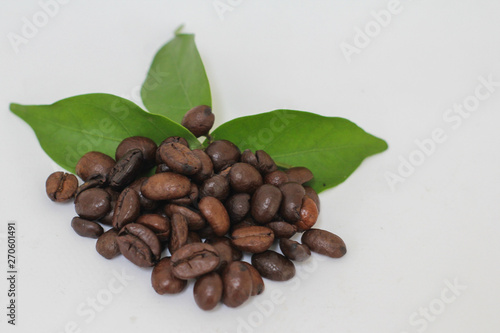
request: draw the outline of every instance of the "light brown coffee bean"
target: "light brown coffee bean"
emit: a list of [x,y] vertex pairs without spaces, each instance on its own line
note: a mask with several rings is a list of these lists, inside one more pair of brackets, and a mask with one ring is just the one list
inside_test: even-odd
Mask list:
[[261,294],[264,290],[265,289],[265,285],[261,275],[260,274],[252,265],[246,262],[243,262],[248,268],[250,272],[252,280],[252,289],[251,296],[253,296]]
[[160,155],[162,160],[169,168],[175,172],[185,175],[192,175],[197,173],[201,168],[201,163],[198,157],[187,147],[179,143],[172,143],[164,144],[160,146]]
[[222,203],[217,199],[213,197],[205,197],[200,200],[198,205],[201,213],[209,224],[217,236],[222,236],[226,234],[229,230],[230,226],[230,221],[229,216],[226,209]]
[[164,210],[165,214],[170,217],[171,217],[176,213],[183,215],[187,221],[189,230],[199,230],[206,226],[206,221],[203,217],[200,212],[196,211],[194,208],[188,207],[172,204],[166,204]]
[[176,213],[172,215],[171,222],[171,236],[169,242],[169,250],[171,254],[174,254],[178,249],[186,244],[188,239],[188,224],[185,216]]
[[68,201],[74,197],[77,191],[78,187],[78,182],[77,178],[73,175],[68,173],[62,172],[54,172],[47,178],[46,183],[46,192],[50,200],[57,202],[64,202]]
[[298,221],[293,224],[297,227],[297,231],[300,232],[311,229],[317,221],[319,213],[316,205],[314,201],[306,195],[305,195],[303,199],[302,206],[300,210],[300,217],[299,221]]
[[155,233],[158,238],[160,242],[167,242],[170,238],[171,229],[169,220],[167,217],[157,214],[146,214],[139,216],[135,223],[140,224],[145,226]]
[[146,179],[142,185],[141,190],[142,194],[146,197],[153,200],[170,200],[183,197],[189,194],[191,189],[191,184],[189,179],[182,175],[170,172],[156,174]]
[[194,243],[190,244],[187,244],[178,249],[172,256],[171,260],[172,270],[173,274],[177,277],[184,280],[195,278],[197,277],[213,271],[218,267],[220,261],[219,256],[214,247],[209,244],[203,243]]
[[96,243],[96,249],[98,253],[102,256],[107,259],[111,259],[119,255],[120,251],[117,240],[118,234],[118,230],[112,228],[102,234],[98,239]]
[[249,227],[241,228],[234,231],[231,236],[233,245],[240,250],[252,253],[258,253],[266,251],[272,244],[274,240],[274,234],[272,230],[268,228],[261,226],[251,226]]
[[242,261],[234,261],[227,266],[222,275],[223,285],[223,295],[222,300],[225,305],[234,308],[241,305],[250,298],[253,288],[252,277],[249,269]]
[[154,290],[160,295],[169,294],[175,294],[179,293],[183,291],[187,285],[187,281],[178,278],[172,273],[171,257],[164,257],[156,264],[152,272],[151,278],[151,282]]
[[113,227],[118,230],[121,230],[126,224],[134,222],[140,215],[140,201],[138,193],[134,190],[130,188],[125,188],[121,193],[117,200],[115,205],[112,223]]
[[217,306],[221,300],[223,291],[223,283],[221,278],[219,274],[215,272],[211,272],[198,278],[193,288],[193,292],[195,301],[198,306],[202,309],[206,311],[211,310]]

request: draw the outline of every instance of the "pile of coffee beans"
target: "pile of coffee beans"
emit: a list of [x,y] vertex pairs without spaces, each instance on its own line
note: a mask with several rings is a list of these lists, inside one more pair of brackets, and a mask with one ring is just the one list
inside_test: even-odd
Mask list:
[[[276,281],[287,281],[295,275],[294,261],[305,261],[311,256],[311,251],[335,258],[342,257],[346,252],[345,244],[338,236],[328,231],[312,228],[318,219],[320,204],[317,192],[305,184],[313,179],[311,171],[303,166],[280,170],[270,156],[263,150],[241,152],[232,142],[224,140],[213,141],[204,149],[190,149],[187,141],[181,137],[168,137],[159,146],[149,138],[137,136],[124,139],[118,146],[114,158],[97,151],[87,152],[77,163],[76,172],[83,182],[80,186],[76,175],[60,172],[51,173],[46,182],[46,192],[50,199],[57,202],[64,202],[74,198],[75,210],[78,215],[72,219],[71,226],[79,236],[97,238],[96,251],[108,260],[121,254],[139,267],[153,267],[151,281],[154,290],[159,294],[174,294],[183,291],[191,279],[196,281],[193,288],[195,301],[202,310],[211,310],[221,302],[230,307],[236,307],[264,291],[264,278]],[[208,106],[199,106],[187,111],[182,124],[196,136],[207,136],[214,122],[213,114]],[[242,260],[244,251],[251,254],[251,264]],[[301,243],[290,239],[298,232],[302,233]],[[280,253],[271,249],[275,243],[279,244]],[[155,174],[146,177],[154,168]]]

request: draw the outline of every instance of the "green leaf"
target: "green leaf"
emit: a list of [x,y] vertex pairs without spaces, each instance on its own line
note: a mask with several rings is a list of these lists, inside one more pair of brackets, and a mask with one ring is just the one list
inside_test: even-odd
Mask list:
[[385,141],[365,132],[355,124],[346,119],[337,117],[326,117],[307,112],[288,110],[276,110],[274,111],[235,119],[224,124],[211,133],[214,140],[224,139],[232,141],[241,149],[264,150],[271,155],[278,165],[286,168],[294,166],[305,166],[313,172],[314,178],[309,185],[319,192],[337,185],[344,181],[360,164],[366,157],[386,150],[388,146]]
[[87,94],[64,99],[51,105],[27,105],[11,104],[10,109],[32,127],[43,149],[55,162],[68,171],[73,172],[77,162],[82,155],[90,151],[99,151],[109,155],[114,158],[116,147],[124,138],[132,136],[146,136],[158,143],[170,136],[181,136],[187,139],[192,147],[199,147],[200,143],[189,131],[180,125],[160,115],[150,114],[128,100],[110,94]]
[[184,34],[180,33],[181,26],[175,33],[175,37],[161,48],[155,56],[145,81],[141,90],[141,96],[144,104],[150,112],[163,115],[176,122],[180,123],[185,113],[190,109],[199,105],[206,105],[211,106],[211,94],[208,79],[202,61],[195,44],[193,34]]

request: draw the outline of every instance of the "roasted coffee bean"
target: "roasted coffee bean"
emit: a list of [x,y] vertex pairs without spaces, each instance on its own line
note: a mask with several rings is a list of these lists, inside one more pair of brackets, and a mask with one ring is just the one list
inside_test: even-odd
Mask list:
[[218,237],[210,225],[207,225],[201,229],[197,230],[197,232],[201,238],[206,239],[211,238]]
[[217,199],[213,197],[205,197],[200,200],[199,205],[198,205],[201,213],[207,221],[217,236],[222,236],[226,234],[229,230],[230,226],[230,220],[227,211],[222,203]]
[[308,168],[304,167],[293,167],[288,169],[284,172],[288,175],[289,182],[293,182],[301,184],[303,184],[313,179],[313,174]]
[[118,146],[116,150],[115,157],[116,161],[120,160],[123,156],[131,150],[136,149],[141,150],[144,162],[143,165],[146,170],[152,167],[155,163],[155,159],[157,147],[156,143],[152,140],[146,137],[138,136],[130,137],[123,140]]
[[250,272],[252,280],[252,289],[251,296],[259,295],[260,294],[264,291],[265,287],[265,285],[261,275],[260,274],[252,265],[246,262],[242,263],[246,265]]
[[319,229],[310,229],[303,233],[301,238],[301,242],[309,247],[311,251],[328,256],[334,258],[339,258],[346,254],[346,246],[343,240],[338,236],[328,231]]
[[193,204],[193,205],[197,204],[197,203],[199,196],[199,191],[198,187],[195,183],[191,183],[191,188],[189,193],[187,196],[180,198],[171,200],[170,202],[174,204],[187,206]]
[[242,256],[242,252],[234,247],[233,247],[229,238],[225,237],[217,237],[213,238],[210,238],[205,241],[214,247],[217,251],[219,255],[220,259],[220,263],[217,269],[220,271],[224,269],[227,265],[233,261],[241,260]]
[[250,194],[244,193],[240,193],[232,196],[227,199],[225,203],[225,206],[230,218],[231,223],[237,223],[241,221],[246,217],[250,210],[250,202],[251,198]]
[[280,214],[284,217],[287,222],[297,222],[300,218],[300,211],[305,193],[303,186],[297,183],[287,183],[280,186],[280,189],[283,195],[283,198],[280,209]]
[[74,197],[77,191],[78,187],[78,182],[77,178],[73,175],[68,173],[60,172],[54,172],[47,178],[46,183],[46,192],[50,200],[57,202],[63,202],[68,201]]
[[155,174],[165,172],[172,172],[172,171],[165,163],[161,163],[157,165],[155,172]]
[[175,294],[179,293],[183,291],[187,285],[187,281],[182,279],[177,278],[172,272],[171,257],[164,257],[157,263],[153,269],[151,277],[151,281],[153,289],[160,295],[169,294]]
[[225,305],[233,308],[241,305],[250,298],[253,290],[252,276],[248,267],[242,261],[234,261],[227,266],[222,275],[223,285],[223,295],[222,300]]
[[188,175],[192,175],[197,173],[201,168],[201,162],[197,156],[190,150],[190,148],[178,143],[173,142],[167,144],[161,145],[160,150],[160,155],[163,162],[173,171],[181,174]]
[[211,272],[198,278],[193,288],[194,298],[196,303],[201,309],[206,311],[211,310],[216,307],[221,300],[223,291],[223,285],[222,280],[219,274],[215,272]]
[[181,124],[188,129],[191,133],[197,137],[203,136],[207,136],[214,123],[215,117],[210,107],[206,105],[199,105],[187,111],[182,120]]
[[142,194],[146,197],[153,200],[170,200],[183,197],[189,194],[191,189],[190,179],[182,175],[170,172],[156,174],[146,179],[142,185],[141,190]]
[[177,213],[182,215],[186,218],[188,225],[189,230],[198,230],[202,228],[206,225],[206,221],[200,213],[196,211],[192,208],[173,204],[167,204],[164,209],[165,214],[170,217]]
[[117,240],[118,234],[118,230],[112,228],[102,234],[98,239],[96,243],[96,249],[98,253],[107,259],[111,259],[119,255],[120,251]]
[[241,228],[234,231],[231,235],[233,245],[240,250],[252,253],[258,253],[266,251],[272,244],[274,240],[274,235],[272,230],[268,228],[261,226],[251,226],[249,227]]
[[193,231],[189,231],[188,234],[187,240],[186,244],[197,243],[201,243],[202,241],[200,237],[197,233]]
[[104,231],[102,227],[98,223],[80,218],[81,217],[74,217],[71,222],[71,225],[75,232],[82,237],[97,238],[102,235]]
[[148,211],[154,211],[159,206],[157,201],[147,198],[143,195],[141,190],[142,186],[142,184],[146,181],[147,177],[142,177],[137,179],[131,184],[128,187],[136,191],[139,196],[140,205],[143,210]]
[[278,170],[272,172],[265,175],[264,179],[264,183],[273,185],[278,187],[283,184],[289,182],[287,174],[284,171]]
[[97,220],[103,217],[108,213],[111,208],[111,204],[110,195],[104,190],[100,188],[92,188],[80,193],[75,200],[75,210],[77,214],[81,217],[85,219],[92,220]]
[[128,260],[140,267],[151,267],[158,261],[161,251],[161,244],[154,232],[142,225],[134,223],[131,223],[126,225],[120,230],[118,238],[118,243],[120,251]]
[[241,162],[249,164],[257,168],[258,166],[258,161],[254,153],[249,149],[245,149],[241,154],[240,161],[241,159]]
[[142,169],[144,164],[143,155],[140,149],[132,149],[123,155],[121,159],[117,161],[110,174],[109,179],[109,186],[116,190],[120,190],[124,188],[133,182],[139,174]]
[[230,172],[232,168],[232,166],[229,166],[225,167],[221,170],[220,170],[218,174],[226,178],[228,178]]
[[295,261],[302,261],[306,260],[311,256],[311,252],[308,246],[286,238],[282,238],[279,242],[279,246],[283,254],[288,258]]
[[105,154],[95,151],[91,151],[82,156],[76,165],[75,169],[78,176],[85,182],[91,179],[99,179],[101,183],[105,183],[109,178],[111,171],[115,165],[115,161],[109,156]]
[[276,252],[270,250],[252,255],[251,263],[258,271],[262,277],[275,281],[285,281],[291,279],[295,274],[295,267],[292,261],[291,261],[284,256]]
[[171,231],[170,222],[168,218],[164,216],[157,214],[145,214],[138,217],[136,221],[137,224],[140,224],[145,226],[155,233],[158,238],[159,242],[165,242],[169,240]]
[[158,147],[157,151],[156,152],[156,164],[159,165],[163,163],[164,163],[161,157],[160,153],[160,149],[162,145],[165,145],[171,143],[179,143],[187,147],[189,147],[189,144],[186,139],[176,136],[171,136],[173,137],[169,137],[163,141],[161,143]]
[[279,188],[269,184],[264,184],[258,188],[255,192],[252,197],[251,206],[251,214],[257,223],[262,224],[267,223],[271,221],[278,211],[280,207],[282,199],[282,193]]
[[214,175],[203,182],[200,188],[200,197],[205,197],[209,196],[214,197],[221,201],[223,201],[229,196],[230,192],[230,184],[228,179],[220,175]]
[[200,183],[209,178],[213,175],[214,167],[211,159],[203,150],[199,149],[195,149],[191,152],[200,160],[201,166],[201,167],[196,174],[192,175],[192,179],[197,182]]
[[306,195],[312,199],[315,203],[317,207],[319,214],[320,208],[320,201],[319,197],[317,193],[312,187],[308,186],[304,186],[305,191]]
[[235,163],[232,167],[229,173],[229,180],[231,187],[235,192],[242,193],[247,193],[251,194],[255,192],[256,189],[263,184],[262,177],[258,170],[249,164],[245,163]]
[[284,221],[273,221],[275,222],[270,222],[264,225],[272,230],[276,239],[285,238],[289,238],[293,236],[297,231],[297,230],[296,226]]
[[316,222],[318,218],[319,213],[316,205],[314,201],[306,195],[305,195],[303,199],[302,205],[300,211],[300,219],[294,224],[297,228],[297,231],[302,232],[312,228]]
[[121,193],[116,202],[113,215],[112,224],[115,229],[120,230],[127,224],[135,221],[139,217],[140,213],[140,201],[138,193],[134,190],[130,188],[125,188]]
[[249,226],[253,226],[257,225],[255,221],[252,217],[248,216],[240,222],[232,225],[231,228],[231,233],[238,229]]
[[104,185],[105,187],[105,182],[103,178],[93,178],[95,179],[91,179],[78,186],[77,190],[75,194],[75,198],[82,192],[87,190],[91,188],[100,187],[101,189]]
[[266,174],[278,170],[277,166],[274,161],[269,154],[262,150],[257,150],[255,153],[258,163],[257,168],[261,173],[265,175]]
[[214,167],[214,171],[218,172],[224,168],[234,164],[238,162],[240,158],[240,151],[238,147],[231,142],[226,140],[216,140],[211,143],[206,149],[205,151],[212,161]]
[[112,222],[114,214],[114,210],[116,205],[116,201],[111,201],[110,204],[110,209],[108,213],[103,217],[99,219],[99,222],[105,225],[112,226]]
[[195,278],[215,270],[218,266],[220,261],[218,253],[213,246],[205,243],[193,243],[191,244],[187,244],[178,249],[172,256],[171,261],[173,274],[177,277],[184,280]]
[[173,214],[171,221],[171,235],[169,243],[169,250],[171,254],[174,254],[178,249],[187,244],[188,236],[188,224],[186,219],[183,215],[179,214]]

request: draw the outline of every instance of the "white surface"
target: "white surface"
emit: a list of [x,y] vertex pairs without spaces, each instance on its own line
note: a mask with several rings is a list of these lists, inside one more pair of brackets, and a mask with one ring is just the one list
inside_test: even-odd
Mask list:
[[[37,1],[2,1],[0,13],[0,118],[2,187],[0,205],[3,234],[8,220],[17,220],[19,238],[18,327],[5,324],[6,280],[0,282],[1,332],[66,332],[102,332],[262,332],[378,332],[382,333],[447,332],[497,332],[499,327],[500,233],[500,134],[500,86],[456,129],[442,118],[448,108],[474,94],[480,76],[500,82],[499,1],[402,1],[400,12],[348,63],[340,48],[342,42],[353,44],[357,27],[363,28],[374,20],[370,13],[387,8],[389,1],[354,3],[343,1],[249,1],[221,0],[234,5],[220,18],[210,1],[69,1],[16,53],[8,39],[8,33],[22,34],[23,16],[30,20],[42,9]],[[78,237],[68,225],[74,213],[72,205],[53,205],[44,194],[45,177],[58,168],[41,149],[31,128],[8,110],[8,103],[48,104],[73,95],[94,92],[105,92],[134,98],[156,51],[171,37],[173,30],[183,23],[195,35],[211,84],[217,124],[241,116],[285,107],[347,118],[389,143],[389,150],[367,160],[344,184],[321,194],[323,208],[318,226],[339,234],[347,242],[348,254],[338,261],[314,255],[311,263],[297,265],[302,275],[287,283],[266,282],[266,292],[236,310],[222,306],[207,314],[197,308],[192,297],[192,286],[179,296],[157,296],[150,285],[150,270],[137,268],[122,258],[106,262],[95,253],[93,240]],[[385,178],[386,172],[397,173],[401,158],[417,157],[415,140],[424,140],[440,127],[447,138],[407,177],[392,190]],[[109,304],[90,311],[89,300],[109,295],[109,283],[116,292]],[[119,291],[113,274],[123,270],[133,278]],[[6,271],[6,245],[2,237],[0,260],[2,272]],[[281,293],[269,311],[262,307],[271,303],[273,293]],[[447,284],[456,282],[467,289],[453,291]],[[433,306],[426,320],[419,312]]]

